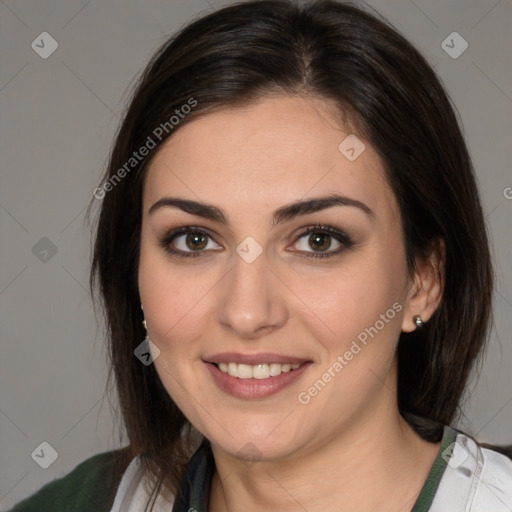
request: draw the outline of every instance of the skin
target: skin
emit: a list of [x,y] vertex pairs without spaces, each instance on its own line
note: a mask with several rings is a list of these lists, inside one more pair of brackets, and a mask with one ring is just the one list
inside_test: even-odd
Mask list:
[[[440,446],[423,441],[398,414],[396,391],[396,347],[400,331],[414,331],[413,316],[419,314],[426,323],[440,302],[442,288],[436,268],[442,269],[442,248],[438,247],[429,258],[417,261],[417,273],[410,275],[406,266],[400,215],[394,194],[386,182],[380,158],[367,141],[365,151],[352,163],[337,148],[351,131],[333,116],[334,106],[324,100],[298,96],[269,96],[248,107],[223,109],[198,118],[181,127],[155,155],[144,180],[139,287],[150,338],[162,351],[154,364],[166,390],[195,427],[211,441],[216,464],[210,499],[210,511],[262,510],[353,511],[411,511]],[[269,352],[308,359],[313,362],[292,385],[265,399],[250,400],[231,397],[215,385],[203,359],[227,351],[249,354]],[[314,384],[361,333],[397,302],[403,307],[306,406],[296,398]],[[272,212],[288,203],[336,193],[361,201],[373,211],[373,216],[354,206],[336,206],[272,225]],[[210,233],[197,259],[169,255],[159,242],[173,228],[196,225]],[[299,234],[318,223],[340,229],[349,235],[354,244],[331,258],[306,257],[320,250]],[[229,221],[227,225],[187,213],[175,207],[162,207],[149,214],[151,205],[166,196],[203,201],[222,209]],[[264,251],[250,264],[235,252],[238,245],[251,235]],[[192,253],[195,246],[178,234],[172,247]],[[327,253],[344,246],[333,238],[327,239]],[[254,451],[258,460],[249,464],[243,457]]]

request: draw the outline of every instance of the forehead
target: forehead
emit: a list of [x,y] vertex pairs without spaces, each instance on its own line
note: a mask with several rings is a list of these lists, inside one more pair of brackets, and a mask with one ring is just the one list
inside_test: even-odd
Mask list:
[[[249,106],[222,109],[202,116],[184,125],[158,150],[147,171],[144,194],[146,209],[164,194],[204,199],[226,204],[250,204],[251,207],[277,205],[304,197],[339,192],[376,206],[388,204],[393,209],[393,196],[385,179],[380,157],[370,145],[343,128],[333,104],[318,99],[282,96],[265,98]],[[346,145],[342,144],[348,135],[357,152],[365,148],[355,160],[347,159]]]

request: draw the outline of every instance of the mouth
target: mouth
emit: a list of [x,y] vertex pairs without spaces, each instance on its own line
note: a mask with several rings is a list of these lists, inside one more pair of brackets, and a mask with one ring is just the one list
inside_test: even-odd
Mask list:
[[283,363],[259,363],[254,365],[237,363],[235,362],[223,362],[219,363],[212,363],[222,372],[238,379],[256,379],[261,380],[280,376],[281,374],[291,372],[297,370],[303,363]]
[[273,354],[261,354],[245,355],[234,353],[225,353],[214,356],[203,361],[217,388],[228,394],[237,398],[248,399],[263,399],[269,397],[290,386],[299,379],[302,374],[312,365],[312,361],[289,356],[285,356]]

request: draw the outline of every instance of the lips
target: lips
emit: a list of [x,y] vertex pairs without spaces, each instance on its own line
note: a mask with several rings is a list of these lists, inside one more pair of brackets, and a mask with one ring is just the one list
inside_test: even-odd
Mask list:
[[264,353],[256,354],[222,353],[209,357],[205,360],[206,366],[218,387],[225,392],[238,398],[250,399],[265,398],[283,389],[299,378],[302,373],[309,367],[312,362],[305,359],[278,354]]

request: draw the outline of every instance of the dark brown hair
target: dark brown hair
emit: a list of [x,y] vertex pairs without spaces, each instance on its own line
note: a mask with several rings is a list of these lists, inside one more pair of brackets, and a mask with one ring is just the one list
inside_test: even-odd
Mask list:
[[[302,4],[285,0],[266,0],[237,3],[221,9],[190,23],[160,47],[138,81],[113,146],[103,182],[112,185],[103,189],[91,273],[91,288],[98,281],[105,311],[110,341],[111,369],[115,375],[121,411],[129,441],[129,457],[141,455],[145,471],[175,494],[191,452],[181,433],[189,423],[163,387],[153,365],[143,366],[133,353],[144,337],[137,280],[142,208],[142,191],[144,171],[161,144],[186,123],[217,108],[247,104],[269,94],[307,95],[334,102],[339,107],[340,121],[345,115],[361,137],[369,141],[380,155],[388,180],[399,203],[408,267],[412,274],[417,256],[427,254],[434,240],[441,238],[446,244],[445,280],[443,298],[436,312],[422,330],[400,336],[398,347],[398,400],[400,412],[426,440],[437,441],[441,434],[438,426],[453,422],[470,372],[488,336],[493,275],[485,224],[473,169],[457,117],[439,78],[419,52],[388,23],[354,5],[332,1],[318,1]],[[147,156],[127,166],[134,153],[147,143],[149,136],[156,145]],[[175,124],[169,121],[176,112],[188,112]],[[115,179],[123,165],[126,171],[121,179]],[[194,108],[181,109],[194,102]]]

